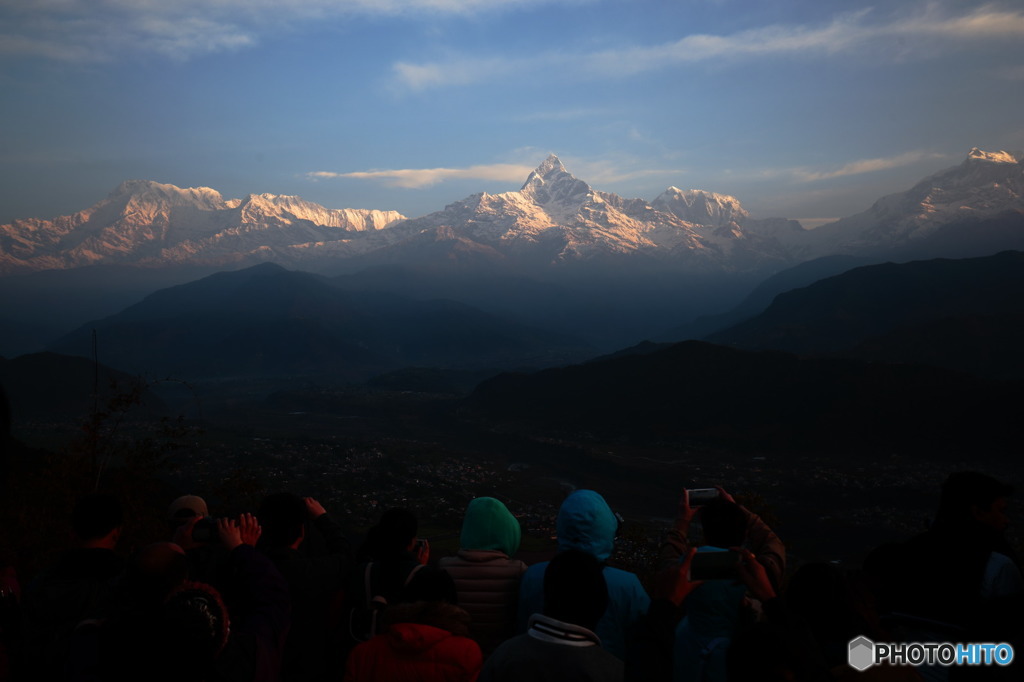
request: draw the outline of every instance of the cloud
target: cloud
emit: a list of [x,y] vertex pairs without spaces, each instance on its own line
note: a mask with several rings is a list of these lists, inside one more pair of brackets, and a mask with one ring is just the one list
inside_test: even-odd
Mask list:
[[1016,81],[1024,81],[1024,65],[1018,65],[1003,68],[997,72],[997,76],[1005,80]]
[[583,4],[593,0],[1,0],[0,5],[0,55],[39,58],[61,61],[105,62],[113,60],[127,52],[155,53],[182,61],[205,54],[234,50],[257,45],[262,36],[287,26],[319,21],[366,16],[406,17],[414,20],[426,16],[464,16],[505,11],[517,8],[548,4]]
[[[309,180],[355,179],[381,182],[388,186],[411,189],[427,187],[446,181],[464,179],[506,182],[518,185],[525,181],[537,164],[548,152],[541,152],[534,148],[527,148],[513,153],[516,158],[538,158],[532,163],[503,163],[456,168],[408,169],[345,172],[317,171],[304,174]],[[574,175],[597,185],[627,182],[633,180],[666,175],[676,176],[688,172],[680,169],[642,169],[626,170],[606,160],[589,161],[581,159],[562,157],[563,164]]]
[[632,46],[585,53],[558,52],[506,59],[496,58],[463,57],[441,62],[396,63],[393,67],[396,84],[413,91],[446,86],[462,86],[492,78],[497,74],[535,74],[543,64],[558,63],[560,73],[569,73],[592,79],[629,76],[683,64],[713,61],[733,61],[772,56],[826,56],[853,51],[898,46],[901,53],[917,50],[926,55],[937,46],[949,49],[956,43],[988,44],[992,41],[1024,39],[1024,12],[1002,10],[986,5],[959,16],[943,16],[931,8],[920,15],[871,21],[873,13],[869,10],[840,14],[824,25],[771,25],[724,35],[692,34],[668,43]]
[[800,179],[806,182],[813,182],[854,175],[870,173],[909,165],[926,160],[943,158],[942,154],[919,151],[912,151],[892,157],[884,158],[863,159],[849,163],[834,171],[817,171],[797,170],[793,172]]
[[382,181],[388,186],[406,188],[419,188],[434,185],[444,181],[456,179],[467,179],[510,182],[522,182],[534,170],[533,166],[514,164],[493,164],[458,168],[406,169],[362,171],[341,173],[325,171],[307,173],[306,177],[314,180],[343,178]]

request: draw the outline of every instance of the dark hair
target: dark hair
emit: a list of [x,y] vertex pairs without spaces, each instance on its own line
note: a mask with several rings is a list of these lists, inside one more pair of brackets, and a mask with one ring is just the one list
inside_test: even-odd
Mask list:
[[71,523],[74,534],[82,541],[96,540],[104,537],[116,528],[123,526],[123,508],[118,498],[112,494],[100,493],[94,493],[79,499],[72,512]]
[[395,557],[404,553],[418,532],[418,523],[415,515],[411,510],[400,508],[393,508],[384,512],[376,525],[370,528],[359,550],[359,556],[360,560]]
[[603,565],[592,555],[581,550],[571,549],[557,554],[545,569],[543,586],[544,598],[544,614],[554,619],[584,627],[592,630],[604,614],[608,603],[607,584],[603,574]]
[[420,601],[437,602],[445,602],[451,604],[458,604],[457,591],[452,577],[442,569],[425,566],[415,573],[401,592],[399,596],[399,602],[416,602]]
[[262,530],[260,538],[262,544],[271,547],[288,547],[301,537],[307,514],[305,503],[303,499],[292,493],[283,492],[268,496],[264,499],[257,512],[257,517]]
[[741,545],[745,539],[747,518],[740,506],[734,502],[719,498],[706,504],[701,511],[701,520],[705,543],[712,546],[723,548],[727,548]]
[[1014,492],[1012,486],[1005,484],[990,476],[976,471],[961,471],[949,475],[943,484],[941,496],[935,522],[939,525],[959,524],[971,519],[971,508],[989,509],[997,499],[1008,497]]

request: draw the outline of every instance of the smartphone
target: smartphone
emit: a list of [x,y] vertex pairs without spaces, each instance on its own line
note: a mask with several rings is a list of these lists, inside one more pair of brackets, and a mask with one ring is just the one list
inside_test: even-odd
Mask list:
[[216,519],[209,517],[205,517],[196,522],[192,530],[192,540],[197,543],[206,544],[214,542],[218,539],[218,533]]
[[725,551],[712,551],[698,552],[694,555],[690,565],[690,581],[703,580],[738,579],[738,568],[741,557],[739,552],[732,550]]
[[687,489],[689,504],[691,507],[704,505],[719,498],[721,492],[716,488],[698,488],[694,489]]

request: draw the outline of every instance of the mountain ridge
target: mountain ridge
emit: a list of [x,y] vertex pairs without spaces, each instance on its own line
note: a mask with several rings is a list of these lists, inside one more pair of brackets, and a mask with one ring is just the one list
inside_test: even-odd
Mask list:
[[1024,153],[972,149],[961,164],[934,173],[905,191],[881,197],[869,210],[810,231],[785,218],[753,219],[735,197],[701,190],[670,187],[650,201],[600,191],[572,175],[553,153],[531,172],[518,191],[474,194],[427,215],[411,219],[393,211],[327,208],[293,195],[255,194],[228,200],[213,188],[185,188],[144,180],[125,181],[105,199],[78,213],[46,220],[31,217],[0,226],[0,274],[121,262],[150,268],[192,265],[238,267],[266,261],[321,271],[399,262],[421,265],[426,261],[419,250],[432,243],[428,256],[436,266],[457,267],[465,261],[551,273],[561,267],[615,263],[617,267],[699,272],[759,272],[767,275],[805,260],[836,254],[909,258],[955,252],[971,242],[971,224],[999,218],[1003,224],[985,233],[1000,248],[1017,248],[1024,238],[1017,222],[1024,222]]

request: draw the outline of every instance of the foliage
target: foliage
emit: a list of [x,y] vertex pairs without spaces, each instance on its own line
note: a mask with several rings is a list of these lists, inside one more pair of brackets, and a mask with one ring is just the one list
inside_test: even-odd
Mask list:
[[75,502],[84,495],[94,492],[116,493],[124,506],[125,518],[122,545],[127,551],[167,535],[163,506],[153,501],[174,499],[166,479],[175,467],[175,455],[187,447],[195,431],[182,418],[136,419],[151,383],[140,380],[111,385],[106,399],[96,398],[77,435],[58,451],[42,452],[20,447],[11,459],[4,500],[0,510],[0,524],[5,530],[0,542],[0,554],[17,566],[23,582],[49,563],[68,545],[70,515]]

